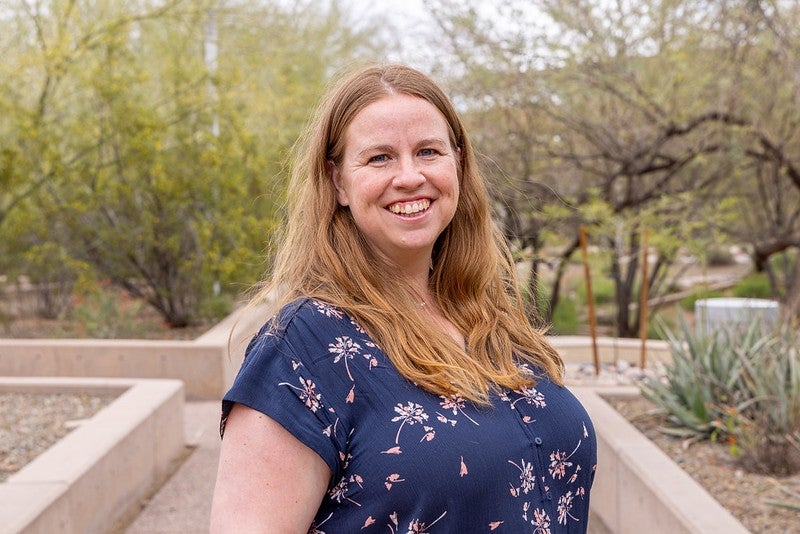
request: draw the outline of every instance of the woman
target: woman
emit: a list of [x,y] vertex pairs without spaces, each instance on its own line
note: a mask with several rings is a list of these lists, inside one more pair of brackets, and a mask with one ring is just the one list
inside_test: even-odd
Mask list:
[[239,374],[223,401],[223,440],[211,519],[213,532],[330,532],[585,532],[596,457],[594,430],[581,404],[562,386],[563,364],[557,353],[525,319],[509,250],[493,228],[486,189],[477,171],[473,149],[451,102],[434,82],[413,68],[393,65],[364,68],[340,80],[322,103],[298,147],[290,189],[288,227],[270,279],[256,297],[256,303],[276,299],[278,312],[251,341]]

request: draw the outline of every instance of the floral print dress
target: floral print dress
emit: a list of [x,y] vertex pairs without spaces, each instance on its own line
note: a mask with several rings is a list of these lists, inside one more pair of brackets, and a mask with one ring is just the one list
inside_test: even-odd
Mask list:
[[586,532],[590,491],[596,467],[596,440],[590,418],[578,400],[567,390],[537,375],[535,386],[492,396],[492,406],[476,406],[457,395],[439,396],[426,392],[400,375],[387,356],[348,315],[330,305],[303,298],[285,307],[279,316],[280,330],[274,331],[265,326],[251,341],[236,380],[223,399],[222,430],[233,403],[242,403],[271,417],[319,455],[333,472],[330,485],[309,532],[320,534],[375,532],[397,534],[496,532],[546,534]]

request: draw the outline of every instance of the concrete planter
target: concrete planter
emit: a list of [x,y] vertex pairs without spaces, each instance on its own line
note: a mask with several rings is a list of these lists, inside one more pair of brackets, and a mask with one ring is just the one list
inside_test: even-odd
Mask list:
[[599,523],[597,531],[618,534],[720,534],[745,534],[749,532],[732,514],[715,500],[707,491],[659,448],[642,434],[601,397],[604,396],[636,396],[640,393],[636,387],[611,387],[597,388],[573,387],[572,391],[576,394],[591,415],[596,430],[598,442],[598,467],[591,499],[592,519]]
[[0,534],[19,533],[105,533],[170,472],[173,462],[184,454],[186,443],[183,426],[184,400],[183,384],[176,380],[135,380],[32,378],[0,378],[0,390],[47,393],[75,393],[118,394],[116,399],[0,485]]

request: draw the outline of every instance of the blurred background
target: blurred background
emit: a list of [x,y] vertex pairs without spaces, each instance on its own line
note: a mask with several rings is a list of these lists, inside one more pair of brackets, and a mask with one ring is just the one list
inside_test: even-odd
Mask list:
[[[487,0],[268,0],[252,1],[186,0],[0,0],[0,337],[192,337],[232,311],[270,267],[272,233],[279,228],[288,173],[288,153],[327,82],[337,73],[369,61],[400,61],[425,70],[445,87],[468,125],[492,194],[497,222],[514,249],[532,317],[540,314],[555,334],[586,334],[588,301],[596,305],[599,333],[638,338],[644,307],[667,326],[692,312],[696,299],[712,296],[757,297],[777,301],[789,316],[800,314],[800,6],[795,0],[541,0],[495,2]],[[586,264],[581,251],[581,230],[587,235]],[[587,295],[586,267],[593,284]]]

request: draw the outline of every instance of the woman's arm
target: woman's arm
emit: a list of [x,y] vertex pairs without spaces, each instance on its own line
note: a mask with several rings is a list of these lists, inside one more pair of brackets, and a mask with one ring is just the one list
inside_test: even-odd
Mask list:
[[236,403],[229,414],[222,443],[216,485],[212,505],[210,530],[212,534],[241,533],[306,533],[322,501],[332,473],[319,455],[298,440],[278,423],[260,412]]

